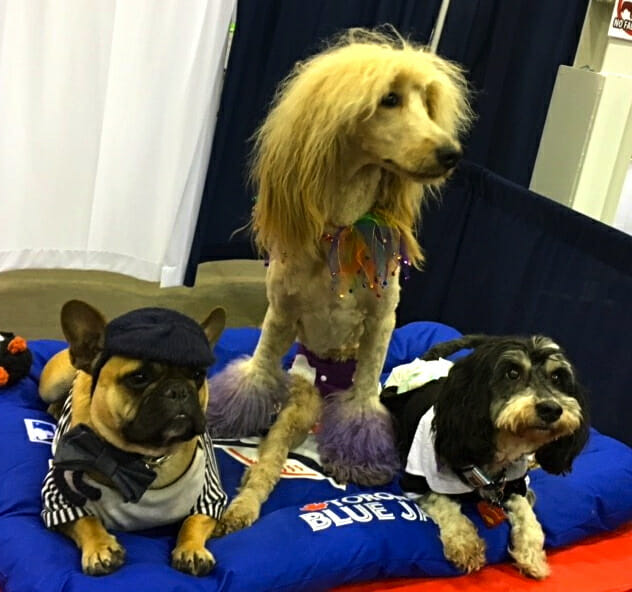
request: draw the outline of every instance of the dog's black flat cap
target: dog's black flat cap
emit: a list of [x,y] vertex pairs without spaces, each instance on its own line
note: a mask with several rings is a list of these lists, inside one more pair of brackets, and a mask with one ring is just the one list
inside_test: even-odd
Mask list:
[[130,358],[160,362],[183,366],[197,367],[210,366],[214,360],[209,342],[201,326],[188,316],[172,310],[152,307],[133,310],[118,317],[109,322],[105,329],[104,346],[95,374],[96,376],[107,359],[115,355],[119,355]]

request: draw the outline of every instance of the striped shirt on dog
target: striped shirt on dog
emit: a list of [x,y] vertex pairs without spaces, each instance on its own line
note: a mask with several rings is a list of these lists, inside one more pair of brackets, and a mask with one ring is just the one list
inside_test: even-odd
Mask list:
[[[131,531],[160,526],[180,521],[190,514],[204,514],[216,519],[221,517],[227,501],[227,497],[221,485],[218,469],[210,436],[206,433],[199,437],[195,455],[187,471],[174,483],[159,489],[147,489],[137,503],[124,502],[118,491],[95,481],[84,475],[84,480],[88,485],[101,489],[101,497],[98,501],[87,500],[84,506],[74,505],[67,500],[54,482],[52,461],[42,489],[42,518],[49,529],[85,516],[98,516],[107,529]],[[70,427],[72,397],[70,395],[65,402],[52,445],[53,457],[60,438]]]

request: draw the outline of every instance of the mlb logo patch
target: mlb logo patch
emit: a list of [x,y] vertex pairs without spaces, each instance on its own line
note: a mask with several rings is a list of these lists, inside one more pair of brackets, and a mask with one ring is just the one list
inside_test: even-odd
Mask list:
[[32,419],[24,419],[28,438],[32,442],[47,444],[52,444],[52,443],[56,428],[55,424],[47,421]]

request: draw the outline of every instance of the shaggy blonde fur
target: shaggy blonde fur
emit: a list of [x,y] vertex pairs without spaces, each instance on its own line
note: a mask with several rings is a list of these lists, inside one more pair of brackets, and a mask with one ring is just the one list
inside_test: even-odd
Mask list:
[[438,526],[440,539],[442,543],[445,557],[461,570],[467,573],[471,573],[480,569],[485,565],[486,561],[485,555],[486,547],[485,541],[480,537],[474,524],[462,513],[460,504],[446,495],[439,494],[432,492],[420,499],[418,503],[423,510]]
[[[420,499],[418,503],[437,525],[445,556],[457,567],[467,573],[480,570],[486,563],[485,553],[486,547],[484,540],[478,535],[475,525],[462,513],[460,504],[446,495],[430,493]],[[508,520],[511,527],[511,547],[509,551],[521,572],[536,579],[542,579],[548,576],[550,572],[544,549],[544,533],[532,508],[533,495],[525,496],[513,494],[504,504]]]
[[509,551],[521,572],[536,579],[542,579],[551,574],[544,549],[545,536],[542,528],[533,510],[532,505],[527,497],[513,494],[505,504],[507,514],[511,527],[511,547]]
[[[380,211],[405,237],[407,249],[413,263],[421,263],[421,251],[413,235],[424,190],[440,186],[445,175],[416,174],[431,157],[435,148],[448,142],[456,143],[459,134],[467,128],[472,115],[467,100],[466,83],[459,67],[409,42],[369,31],[351,30],[329,49],[298,65],[279,87],[270,113],[256,134],[251,174],[257,197],[253,215],[253,226],[258,247],[269,254],[321,258],[320,241],[325,229],[330,225],[346,226],[359,218],[357,207],[344,208],[341,199],[345,186],[361,168],[379,169],[370,182],[370,207],[360,207],[360,215],[370,209]],[[394,90],[401,93],[409,100],[402,108],[380,113],[380,100]]]
[[[358,450],[371,449],[372,441],[364,427],[377,421],[390,426],[390,418],[378,399],[378,386],[399,299],[398,270],[379,298],[368,288],[341,295],[333,291],[323,234],[352,224],[366,213],[378,214],[399,231],[411,263],[420,267],[423,255],[414,234],[424,194],[437,189],[450,174],[461,153],[459,136],[468,126],[472,114],[467,101],[466,82],[459,67],[403,39],[369,31],[351,30],[325,51],[298,65],[278,89],[270,112],[255,137],[251,176],[257,195],[252,221],[257,246],[271,257],[266,281],[269,304],[254,357],[236,366],[239,396],[258,396],[273,377],[279,390],[288,388],[279,377],[280,360],[295,338],[320,358],[357,361],[352,388],[335,396],[344,409],[340,417],[354,419],[360,427],[354,441]],[[280,414],[260,449],[260,463],[248,471],[239,494],[227,511],[221,528],[227,533],[252,523],[277,480],[289,448],[301,442],[317,419],[323,402],[315,387],[293,375],[287,406]],[[341,482],[350,481],[368,485],[383,483],[393,478],[396,467],[376,467],[350,458],[342,445],[336,459],[324,460],[325,469]],[[215,402],[234,397],[214,383]],[[396,459],[392,433],[387,430],[382,436]]]
[[307,433],[317,420],[321,411],[322,401],[315,387],[299,376],[293,376],[291,383],[289,400],[258,449],[258,462],[247,469],[242,478],[240,492],[233,501],[218,525],[215,535],[226,534],[251,525],[259,516],[261,507],[278,481],[289,452],[304,441]]

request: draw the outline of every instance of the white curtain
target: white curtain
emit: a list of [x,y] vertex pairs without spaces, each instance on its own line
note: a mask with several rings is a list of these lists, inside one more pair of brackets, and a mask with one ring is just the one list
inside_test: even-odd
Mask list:
[[237,0],[0,0],[0,270],[35,268],[96,269],[114,271],[167,285],[181,285],[195,227],[220,96],[230,23]]

